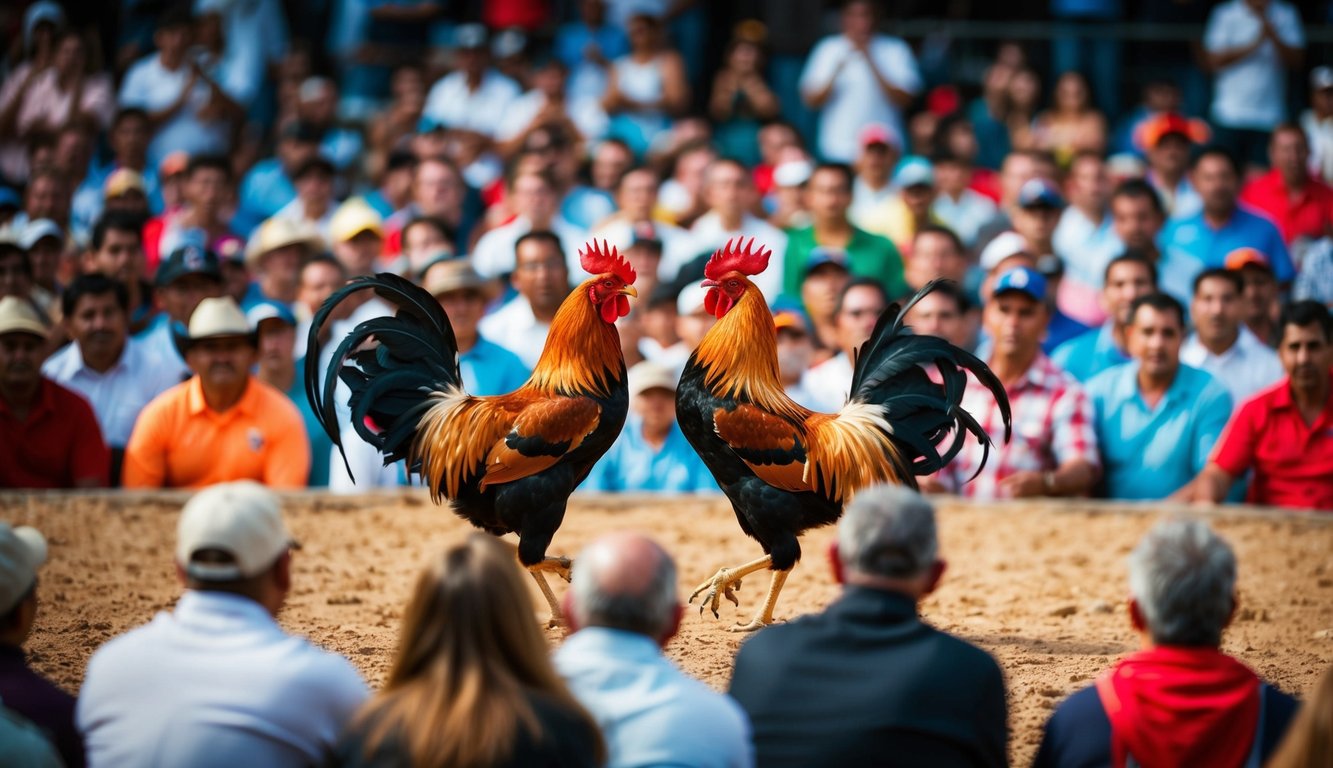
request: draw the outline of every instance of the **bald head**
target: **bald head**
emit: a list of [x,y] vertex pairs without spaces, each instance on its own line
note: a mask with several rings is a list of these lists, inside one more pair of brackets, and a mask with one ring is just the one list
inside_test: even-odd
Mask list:
[[614,533],[599,538],[585,548],[575,560],[572,577],[573,617],[579,627],[605,627],[640,633],[662,642],[673,633],[679,612],[676,584],[676,567],[670,556],[657,544],[645,536],[633,533]]

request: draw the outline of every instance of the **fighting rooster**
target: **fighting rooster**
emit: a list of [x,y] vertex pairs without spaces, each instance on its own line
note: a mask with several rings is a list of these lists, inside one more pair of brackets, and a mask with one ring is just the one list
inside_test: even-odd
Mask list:
[[[740,605],[733,592],[743,577],[769,567],[773,573],[765,602],[749,623],[732,628],[742,632],[770,624],[779,592],[800,556],[799,535],[807,529],[836,522],[846,501],[861,488],[884,481],[916,486],[915,476],[938,470],[956,455],[969,431],[989,450],[989,435],[960,405],[969,370],[993,392],[1000,406],[1009,439],[1010,407],[1002,384],[979,359],[939,338],[905,333],[901,317],[936,284],[928,285],[899,313],[896,306],[887,309],[855,359],[849,401],[837,414],[814,413],[786,397],[779,375],[773,319],[761,293],[748,278],[766,269],[771,251],[755,249],[751,242],[731,241],[712,255],[705,268],[705,308],[718,319],[687,362],[677,392],[677,414],[681,428],[731,502],[743,531],[759,542],[766,556],[735,568],[723,568],[693,592],[690,602],[704,592],[701,610],[708,605],[716,616],[722,597]],[[925,365],[938,371],[939,383],[932,381]],[[938,447],[952,434],[952,439],[942,454]]]
[[318,366],[307,366],[305,385],[314,411],[336,446],[343,448],[333,398],[338,377],[350,388],[351,421],[355,431],[385,456],[385,464],[405,458],[409,471],[423,477],[436,504],[446,498],[455,513],[491,534],[519,533],[518,557],[536,581],[552,610],[551,625],[560,620],[560,609],[544,574],[550,572],[569,579],[569,559],[546,556],[546,551],[565,514],[568,497],[619,434],[626,418],[628,399],[625,365],[615,321],[629,312],[628,297],[636,297],[635,272],[614,247],[592,244],[580,253],[582,269],[592,274],[558,308],[542,353],[529,380],[516,391],[502,396],[474,397],[462,389],[454,331],[437,301],[424,290],[392,274],[358,278],[329,297],[313,319],[309,338],[310,360],[319,359],[319,331],[338,303],[367,288],[398,307],[396,315],[363,321],[336,347],[321,392]]

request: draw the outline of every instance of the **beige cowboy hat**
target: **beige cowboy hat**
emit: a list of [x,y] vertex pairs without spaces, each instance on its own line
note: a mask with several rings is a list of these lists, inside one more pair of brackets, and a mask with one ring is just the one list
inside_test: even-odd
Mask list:
[[180,333],[179,326],[173,335],[175,343],[182,356],[186,355],[194,343],[202,340],[214,338],[242,337],[252,346],[257,346],[257,336],[245,314],[231,297],[220,297],[203,299],[190,317],[190,321],[185,333]]

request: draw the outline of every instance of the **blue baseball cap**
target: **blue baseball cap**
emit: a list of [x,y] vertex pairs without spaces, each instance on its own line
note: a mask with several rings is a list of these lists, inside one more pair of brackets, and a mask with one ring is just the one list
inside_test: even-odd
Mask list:
[[289,326],[295,327],[297,323],[295,316],[290,307],[283,303],[267,299],[254,303],[246,312],[246,318],[252,328],[258,330],[261,323],[267,320],[277,320]]
[[1047,280],[1037,271],[1027,267],[1017,267],[1002,274],[996,281],[993,287],[992,295],[997,297],[1003,293],[1012,292],[1020,292],[1039,302],[1044,302],[1046,295]]
[[1052,183],[1040,178],[1035,178],[1023,183],[1018,196],[1018,205],[1023,208],[1032,208],[1041,207],[1057,209],[1063,209],[1066,205],[1065,201],[1059,191]]
[[917,186],[934,186],[935,180],[933,165],[924,157],[913,155],[905,158],[900,162],[892,177],[893,184],[900,188],[907,188]]

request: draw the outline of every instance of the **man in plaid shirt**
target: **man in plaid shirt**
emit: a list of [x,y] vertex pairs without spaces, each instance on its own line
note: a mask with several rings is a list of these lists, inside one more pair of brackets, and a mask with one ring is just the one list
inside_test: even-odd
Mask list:
[[983,447],[971,440],[951,464],[923,484],[926,490],[955,492],[967,497],[981,499],[1087,495],[1100,473],[1092,404],[1079,384],[1047,358],[1040,347],[1050,316],[1045,280],[1037,271],[1022,266],[1003,273],[995,283],[991,300],[985,305],[983,323],[994,343],[988,364],[1006,387],[1013,413],[1013,439],[1001,446],[1004,430],[999,408],[986,388],[971,380],[962,407],[972,414],[997,443],[980,474],[968,483],[982,461]]

